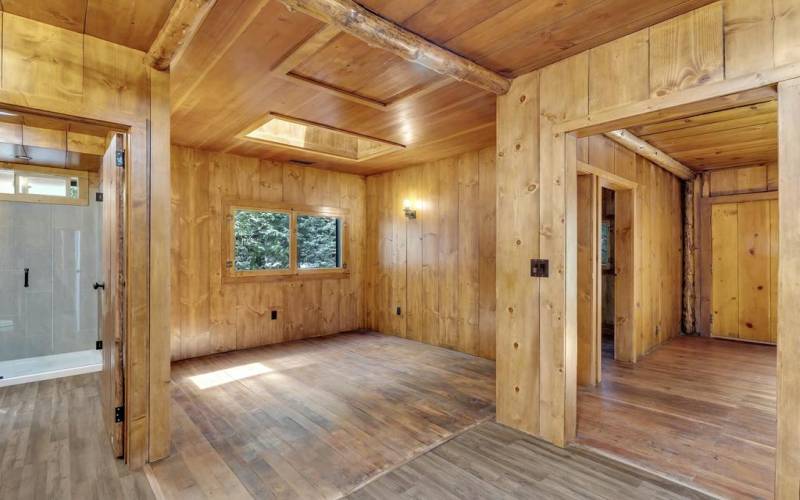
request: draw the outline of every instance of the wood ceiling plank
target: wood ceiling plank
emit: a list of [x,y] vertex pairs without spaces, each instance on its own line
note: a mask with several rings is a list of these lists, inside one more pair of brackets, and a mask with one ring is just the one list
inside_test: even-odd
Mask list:
[[644,139],[662,143],[666,141],[676,140],[679,141],[686,138],[698,137],[709,134],[718,134],[738,129],[760,125],[775,124],[777,119],[777,114],[760,114],[727,121],[723,121],[673,130],[647,135],[639,135]]
[[443,75],[472,84],[478,88],[489,91],[497,95],[504,95],[510,87],[510,80],[455,53],[432,43],[417,35],[365,9],[353,0],[279,0],[290,8],[314,17],[326,23],[336,25],[349,34],[358,38],[373,46],[381,48],[394,55],[423,66]]
[[[647,136],[649,141],[655,144],[656,143],[663,147],[673,149],[679,149],[696,144],[728,143],[751,140],[756,137],[760,139],[777,138],[777,120],[772,120],[761,123],[751,124],[743,126],[710,131],[711,132],[686,135],[673,138],[660,138],[656,135]],[[687,129],[683,129],[678,132],[685,132]]]
[[776,115],[777,111],[777,101],[771,100],[766,102],[746,106],[742,106],[720,111],[712,112],[679,119],[660,122],[639,126],[630,127],[631,132],[641,137],[662,133],[686,129],[711,124],[722,123],[741,119],[751,117],[755,115]]
[[[115,43],[139,50],[144,51],[148,50],[168,16],[175,0],[134,0],[120,1],[98,0],[89,0],[86,9],[86,18],[85,33]],[[36,0],[40,1],[53,1],[51,0]]]
[[465,32],[484,20],[489,18],[516,4],[523,3],[518,0],[435,0],[401,23],[403,27],[437,44],[442,45]]
[[[410,89],[431,84],[439,79],[440,75],[422,66],[404,60],[381,49],[371,47],[362,41],[343,32],[332,40],[320,50],[306,59],[294,69],[293,73],[381,102],[388,103]],[[368,74],[371,78],[364,78]]]
[[87,10],[87,0],[60,0],[42,1],[20,0],[2,0],[2,9],[6,12],[52,25],[76,32],[83,32]]
[[[715,0],[652,0],[633,2],[629,0],[565,0],[554,4],[543,2],[520,2],[468,30],[447,43],[447,48],[467,55],[478,63],[502,73],[517,76],[629,34],[713,2]],[[514,32],[514,37],[497,37],[496,34]]]
[[217,7],[208,14],[202,29],[198,32],[179,63],[171,71],[171,95],[172,109],[180,108],[188,96],[203,83],[206,77],[223,57],[229,54],[229,50],[250,26],[269,0],[217,0]]

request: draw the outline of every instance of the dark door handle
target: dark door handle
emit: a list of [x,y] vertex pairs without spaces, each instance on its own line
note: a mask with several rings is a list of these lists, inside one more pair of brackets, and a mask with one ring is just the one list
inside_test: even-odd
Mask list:
[[24,287],[29,287],[29,268],[25,268],[24,271]]
[[100,282],[96,282],[93,286],[93,289],[96,290],[100,288],[104,290],[105,288],[105,287],[104,283]]

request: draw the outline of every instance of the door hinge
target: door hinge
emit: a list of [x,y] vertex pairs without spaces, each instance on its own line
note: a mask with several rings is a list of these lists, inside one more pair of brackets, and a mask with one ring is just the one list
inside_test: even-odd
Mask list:
[[124,406],[119,406],[115,408],[115,423],[120,423],[124,421]]
[[231,267],[232,269],[233,265],[232,261],[226,261],[226,268],[230,269]]
[[103,342],[102,340],[98,340],[97,342],[96,340],[96,350],[102,350],[103,348]]
[[125,151],[123,150],[117,150],[115,156],[115,163],[117,167],[124,167],[125,165]]

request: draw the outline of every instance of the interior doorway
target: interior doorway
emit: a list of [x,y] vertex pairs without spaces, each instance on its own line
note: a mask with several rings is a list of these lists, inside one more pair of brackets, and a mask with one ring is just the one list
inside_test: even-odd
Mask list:
[[104,417],[115,456],[122,457],[124,415],[122,411],[124,395],[123,342],[126,313],[124,300],[125,266],[125,189],[127,134],[108,125],[64,117],[57,117],[17,108],[0,109],[0,225],[3,235],[0,239],[0,387],[102,371],[99,388]]
[[[778,168],[777,104],[774,97],[755,104],[628,126],[627,131],[693,171],[686,181],[601,135],[587,138],[588,145],[578,147],[577,223],[578,243],[578,369],[577,428],[575,444],[723,497],[771,497],[774,485],[777,432],[777,326]],[[627,293],[634,297],[629,352],[625,346],[626,319],[618,313]],[[635,185],[607,193],[604,188],[620,176]],[[633,267],[626,271],[623,257],[628,251],[634,255]],[[594,351],[580,346],[597,337],[601,339]],[[628,221],[623,211],[628,195],[633,219]],[[621,238],[628,231],[634,236],[628,249]],[[612,306],[615,312],[613,326],[606,319]],[[694,331],[682,331],[685,324],[696,325]],[[613,268],[613,284],[609,285],[608,268]],[[685,314],[693,314],[694,321],[682,322]],[[635,154],[634,163],[624,161],[628,154]]]
[[601,364],[603,359],[615,359],[615,295],[614,285],[616,273],[614,262],[614,243],[615,235],[614,212],[614,191],[606,188],[601,188],[600,219],[600,265],[601,278],[600,289],[600,310]]

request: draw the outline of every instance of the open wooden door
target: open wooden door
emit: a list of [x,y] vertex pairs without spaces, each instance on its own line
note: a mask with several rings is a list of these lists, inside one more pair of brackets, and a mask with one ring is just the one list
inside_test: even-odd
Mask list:
[[101,375],[101,401],[104,420],[114,453],[118,457],[123,457],[124,416],[123,345],[125,310],[124,270],[125,186],[124,180],[125,172],[125,135],[120,133],[112,133],[103,158],[102,173],[103,208],[102,227],[103,283],[99,284],[102,290],[101,333],[103,352],[103,369]]

